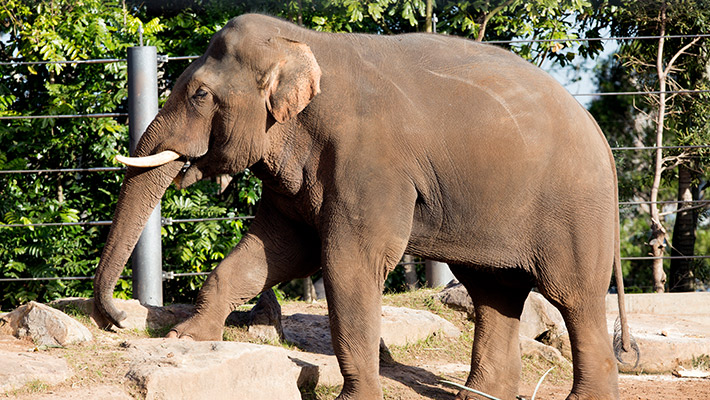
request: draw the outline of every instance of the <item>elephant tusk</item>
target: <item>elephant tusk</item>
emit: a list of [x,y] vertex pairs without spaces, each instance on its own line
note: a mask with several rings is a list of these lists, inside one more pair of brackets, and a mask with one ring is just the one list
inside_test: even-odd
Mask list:
[[153,155],[142,157],[127,157],[119,155],[115,157],[116,161],[117,161],[128,166],[137,167],[157,167],[178,159],[181,155],[173,151],[167,150],[160,153]]

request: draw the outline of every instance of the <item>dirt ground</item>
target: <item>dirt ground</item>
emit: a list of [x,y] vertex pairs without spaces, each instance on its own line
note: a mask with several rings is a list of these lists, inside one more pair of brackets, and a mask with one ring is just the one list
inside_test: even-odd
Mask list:
[[[448,309],[432,298],[433,291],[421,290],[411,294],[386,296],[382,304],[429,310],[449,320],[459,327],[463,333],[458,339],[434,335],[417,343],[399,347],[390,347],[392,361],[382,363],[381,376],[385,399],[413,400],[418,399],[451,399],[458,390],[441,382],[445,380],[463,384],[467,375],[474,326],[460,313]],[[78,399],[89,392],[91,398],[111,398],[94,391],[105,387],[108,393],[122,391],[138,399],[137,390],[125,381],[127,354],[121,347],[121,342],[142,337],[160,336],[165,332],[138,332],[134,331],[106,332],[98,329],[86,318],[79,317],[92,331],[96,339],[93,343],[60,348],[38,349],[44,353],[65,358],[76,375],[65,382],[52,386],[36,382],[28,383],[25,387],[0,395],[0,399],[7,398],[23,400]],[[619,381],[620,398],[629,400],[710,399],[710,379],[677,378],[670,374],[664,375],[635,375],[621,374]],[[535,357],[524,357],[520,393],[521,398],[530,400],[541,376],[549,369],[554,367],[541,384],[536,397],[542,400],[565,399],[572,386],[572,364],[553,364],[546,360]],[[289,302],[283,305],[283,315],[298,313],[326,314],[326,305],[322,302],[313,303]],[[327,400],[336,398],[340,388],[320,386],[302,391],[303,398],[309,400]],[[25,351],[33,347],[32,343],[13,340],[0,340],[0,350]],[[226,327],[225,340],[253,341],[246,335],[246,327]]]

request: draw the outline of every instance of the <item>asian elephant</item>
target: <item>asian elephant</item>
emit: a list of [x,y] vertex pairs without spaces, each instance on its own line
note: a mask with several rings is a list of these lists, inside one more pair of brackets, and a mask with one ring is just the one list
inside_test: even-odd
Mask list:
[[[534,286],[562,312],[569,331],[573,354],[574,383],[569,399],[618,399],[617,366],[606,325],[605,298],[614,266],[620,289],[617,183],[613,157],[601,130],[587,111],[549,75],[508,51],[464,39],[432,34],[378,35],[318,33],[272,17],[251,14],[238,16],[212,37],[205,54],[191,64],[178,79],[168,99],[139,142],[135,158],[120,158],[129,166],[120,193],[113,223],[95,276],[95,302],[107,325],[120,326],[124,316],[112,303],[113,288],[151,212],[171,182],[185,188],[198,180],[250,169],[263,181],[263,196],[250,231],[211,274],[200,291],[195,316],[174,328],[168,336],[201,340],[221,340],[224,321],[232,309],[278,283],[311,275],[322,267],[334,347],[345,382],[339,399],[382,399],[378,372],[381,302],[384,280],[404,253],[447,262],[473,298],[476,310],[472,365],[466,385],[502,399],[516,398],[521,367],[518,339],[519,318],[527,295]],[[473,392],[462,391],[456,398],[473,398]]]

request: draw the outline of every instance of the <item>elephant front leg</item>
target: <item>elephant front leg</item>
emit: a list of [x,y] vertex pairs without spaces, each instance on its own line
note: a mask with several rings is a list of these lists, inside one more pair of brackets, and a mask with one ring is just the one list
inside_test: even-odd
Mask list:
[[249,233],[245,235],[237,246],[208,277],[198,296],[195,314],[189,319],[173,328],[167,336],[198,340],[221,340],[225,321],[230,312],[267,289],[281,282],[310,275],[320,267],[320,246],[317,236],[309,227],[296,224],[267,209],[269,205],[262,205]]
[[342,391],[338,399],[382,399],[382,393],[379,377],[379,352],[381,308],[381,279],[375,276],[369,267],[364,265],[352,265],[352,261],[324,266],[324,281],[329,312],[329,317],[333,348],[338,360],[344,383]]
[[[406,244],[404,240],[385,240],[373,233],[353,236],[333,234],[326,241],[331,246],[324,246],[324,261],[323,270],[333,348],[338,360],[345,383],[338,400],[355,399],[361,400],[381,399],[383,395],[379,377],[379,349],[381,326],[381,296],[387,271],[394,267],[404,251]],[[366,238],[367,243],[362,243],[362,238]]]

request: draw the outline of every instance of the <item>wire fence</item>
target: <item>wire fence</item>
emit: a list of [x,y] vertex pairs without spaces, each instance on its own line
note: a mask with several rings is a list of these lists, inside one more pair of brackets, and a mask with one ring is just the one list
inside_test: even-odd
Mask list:
[[[710,34],[696,34],[690,35],[639,36],[635,37],[581,38],[553,39],[522,39],[498,41],[485,41],[490,44],[551,43],[573,43],[599,41],[614,41],[699,38],[709,38]],[[107,58],[103,59],[36,61],[27,61],[20,59],[0,62],[0,66],[28,66],[62,64],[72,65],[122,63],[128,60],[123,58]],[[111,172],[125,171],[126,167],[94,167],[90,168],[28,169],[16,170],[0,170],[0,175],[17,174],[76,173]],[[0,115],[0,120],[63,119],[86,118],[111,118],[128,117],[128,113],[92,113],[88,114],[28,115]],[[579,97],[600,96],[630,96],[668,94],[692,95],[710,93],[710,90],[671,90],[667,91],[632,91],[618,92],[576,93],[571,95]],[[77,221],[75,222],[47,222],[23,224],[0,224],[0,228],[67,227],[72,226],[109,226],[113,221]],[[176,219],[163,217],[160,225],[165,226],[174,224],[219,221],[250,220],[255,216],[231,216],[227,217]],[[628,147],[611,147],[612,151],[676,150],[699,149],[710,148],[710,145],[694,145],[692,146],[650,146]],[[671,201],[621,201],[618,206],[628,206],[658,204],[666,205],[673,204],[692,204],[705,205],[710,204],[710,200],[698,200],[686,201],[675,200]],[[74,277],[50,277],[0,278],[0,282],[44,281],[57,280],[90,280],[95,276],[76,276]],[[635,256],[621,257],[621,259],[631,261],[661,259],[667,260],[680,259],[709,259],[710,255],[699,255],[695,256]],[[202,56],[176,56],[158,55],[158,63],[174,61],[187,61],[196,59]],[[178,273],[163,271],[163,279],[206,275],[210,272]],[[402,262],[397,265],[414,264],[423,264],[423,262]],[[122,279],[130,279],[130,276],[121,276]]]

